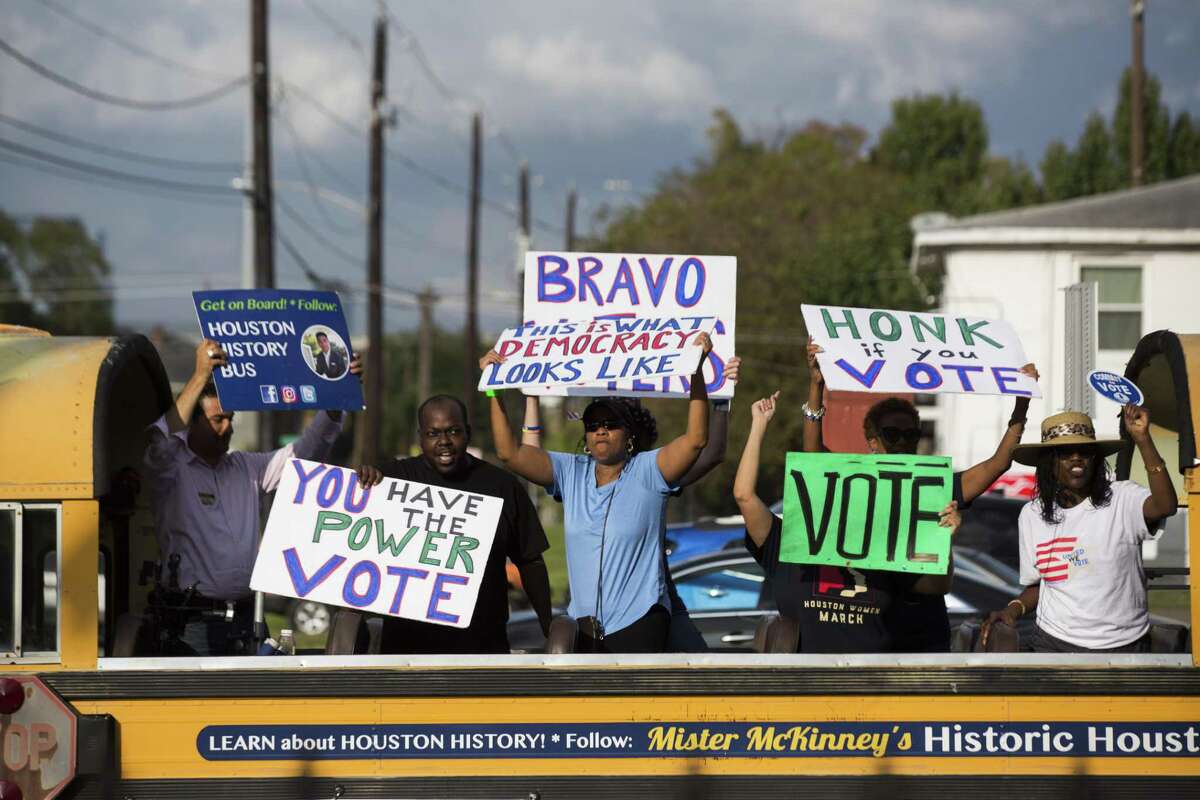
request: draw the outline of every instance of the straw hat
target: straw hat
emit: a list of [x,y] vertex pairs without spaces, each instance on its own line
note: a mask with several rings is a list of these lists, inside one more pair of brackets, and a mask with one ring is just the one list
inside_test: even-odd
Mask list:
[[1041,443],[1035,443],[1018,445],[1013,451],[1013,459],[1019,463],[1029,466],[1037,466],[1040,457],[1046,449],[1060,446],[1075,445],[1087,445],[1103,456],[1114,454],[1122,449],[1123,443],[1120,439],[1104,440],[1097,440],[1092,420],[1088,415],[1075,411],[1066,411],[1046,418],[1041,424]]

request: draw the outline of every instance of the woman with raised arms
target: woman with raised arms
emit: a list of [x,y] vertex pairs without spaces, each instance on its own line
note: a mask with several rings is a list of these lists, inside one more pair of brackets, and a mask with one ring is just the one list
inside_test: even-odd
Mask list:
[[[552,452],[519,441],[511,428],[502,404],[494,394],[491,399],[491,421],[497,454],[511,471],[563,498],[568,577],[571,595],[569,613],[579,622],[578,652],[611,653],[663,652],[666,646],[671,613],[663,556],[664,507],[668,497],[695,462],[707,441],[709,408],[705,383],[699,365],[691,380],[686,433],[659,448],[651,449],[657,431],[652,415],[635,399],[610,397],[593,400],[583,412],[584,446],[582,454]],[[481,370],[504,360],[492,350],[480,360]],[[706,333],[696,339],[705,358],[712,349],[712,342]]]

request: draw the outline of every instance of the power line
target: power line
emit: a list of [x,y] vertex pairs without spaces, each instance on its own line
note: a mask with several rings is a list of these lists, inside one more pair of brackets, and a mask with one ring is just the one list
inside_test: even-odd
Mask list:
[[172,111],[198,106],[218,99],[236,90],[248,82],[246,77],[240,77],[210,91],[191,97],[162,101],[148,101],[126,98],[92,89],[76,82],[56,72],[18,51],[5,40],[0,39],[0,50],[41,76],[80,95],[96,101],[137,110],[150,111]]
[[293,151],[300,169],[303,181],[309,189],[310,201],[319,215],[329,227],[340,234],[347,235],[357,233],[358,229],[342,225],[334,221],[323,205],[317,202],[318,193],[316,184],[309,169],[305,150],[285,108],[277,107],[278,115],[290,137],[293,147]]
[[[404,43],[405,48],[412,56],[429,82],[443,99],[454,104],[484,110],[484,105],[481,101],[467,97],[449,87],[440,77],[434,69],[418,37],[406,27],[387,8],[385,12],[389,23],[396,31]],[[495,137],[514,161],[521,162],[523,157],[503,129],[496,127]]]
[[82,17],[52,0],[37,0],[43,5],[92,33],[115,43],[130,52],[160,65],[176,69],[195,76],[225,81],[229,80],[234,76],[193,66],[153,52],[122,36]]
[[123,179],[104,177],[88,177],[61,167],[35,161],[30,161],[0,153],[0,161],[42,173],[91,185],[134,192],[141,194],[150,193],[158,196],[180,201],[229,208],[228,202],[220,200],[215,196],[203,194],[180,193],[153,187],[125,183]]
[[196,161],[150,156],[121,149],[98,144],[90,141],[44,128],[22,120],[0,113],[0,122],[57,142],[100,154],[161,167],[174,169],[200,171],[240,172],[242,165],[238,162]]
[[340,280],[324,278],[307,262],[297,249],[276,227],[276,237],[287,252],[300,268],[312,285],[316,288],[335,292],[347,290],[349,286]]
[[316,241],[324,246],[327,250],[336,255],[355,267],[361,267],[363,258],[350,253],[334,243],[314,228],[289,204],[284,201],[277,195],[275,199],[276,203],[284,213],[287,216]]
[[311,0],[304,0],[304,5],[325,25],[332,30],[337,37],[346,41],[362,60],[365,66],[369,62],[365,46],[361,39],[343,26],[316,3]]
[[136,183],[168,190],[210,195],[232,196],[232,190],[227,186],[218,186],[177,181],[133,174],[96,166],[52,154],[14,142],[0,138],[0,148],[41,161],[111,179]]

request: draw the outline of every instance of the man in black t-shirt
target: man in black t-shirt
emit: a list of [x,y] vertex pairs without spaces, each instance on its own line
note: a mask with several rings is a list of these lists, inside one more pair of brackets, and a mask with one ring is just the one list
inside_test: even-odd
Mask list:
[[[800,625],[800,653],[884,652],[893,648],[893,633],[884,616],[900,596],[907,593],[940,597],[950,588],[952,569],[945,575],[924,575],[782,562],[779,558],[782,536],[782,520],[775,516],[756,493],[761,446],[768,424],[776,409],[777,393],[753,404],[750,431],[734,482],[734,496],[745,519],[747,548],[765,570],[780,614],[795,619]],[[961,521],[953,501],[941,514],[940,524],[953,532]]]
[[520,572],[523,587],[538,616],[544,633],[548,633],[551,611],[549,578],[542,554],[550,547],[534,506],[521,483],[512,474],[467,453],[471,432],[464,405],[457,398],[442,394],[425,400],[418,410],[419,433],[422,455],[383,463],[379,469],[383,476],[502,498],[503,507],[470,625],[463,629],[389,616],[384,617],[380,652],[389,654],[508,653],[510,649],[506,633],[508,604],[505,558],[511,559]]

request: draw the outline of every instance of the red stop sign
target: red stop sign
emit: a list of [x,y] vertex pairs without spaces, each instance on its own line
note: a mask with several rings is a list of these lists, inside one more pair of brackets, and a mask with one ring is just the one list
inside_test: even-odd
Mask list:
[[24,800],[41,800],[55,797],[70,783],[76,772],[76,714],[37,677],[24,675],[7,675],[0,678],[10,691],[14,681],[24,694],[24,700],[14,713],[0,714],[0,779],[13,783],[21,790]]

